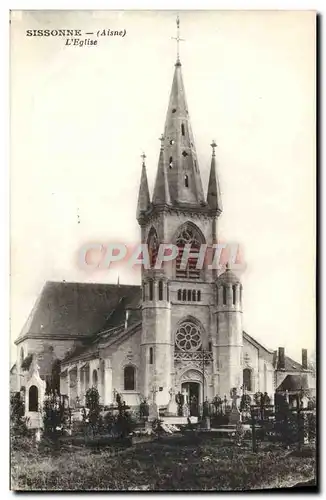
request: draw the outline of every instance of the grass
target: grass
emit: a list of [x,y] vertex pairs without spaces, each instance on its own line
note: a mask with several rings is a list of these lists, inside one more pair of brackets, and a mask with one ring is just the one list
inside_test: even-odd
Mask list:
[[314,477],[315,463],[314,455],[310,453],[305,455],[290,452],[280,448],[261,450],[255,454],[251,452],[249,446],[240,448],[223,442],[211,436],[198,436],[196,440],[187,436],[173,436],[157,441],[139,444],[121,450],[108,447],[97,450],[79,446],[65,445],[56,450],[21,449],[12,451],[12,490],[148,490],[152,491],[199,490],[243,490],[291,486],[296,483],[307,481]]

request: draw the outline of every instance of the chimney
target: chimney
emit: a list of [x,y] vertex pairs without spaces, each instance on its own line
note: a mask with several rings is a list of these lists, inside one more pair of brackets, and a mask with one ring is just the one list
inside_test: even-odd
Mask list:
[[307,370],[308,368],[308,364],[307,349],[302,349],[302,365],[303,369]]
[[283,370],[285,369],[285,349],[283,347],[279,347],[278,350],[278,364],[277,368]]

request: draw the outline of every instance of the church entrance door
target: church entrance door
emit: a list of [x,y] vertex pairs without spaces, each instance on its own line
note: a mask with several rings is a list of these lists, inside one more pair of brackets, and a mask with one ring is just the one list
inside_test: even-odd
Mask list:
[[198,416],[199,414],[199,404],[200,388],[200,384],[197,382],[186,382],[182,383],[182,393],[185,397],[185,399],[184,403],[187,403],[190,411],[190,415],[193,416]]

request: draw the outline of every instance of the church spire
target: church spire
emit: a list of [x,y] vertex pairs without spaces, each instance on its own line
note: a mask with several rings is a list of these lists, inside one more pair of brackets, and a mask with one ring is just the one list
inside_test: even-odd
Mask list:
[[217,145],[213,139],[211,146],[212,148],[212,153],[211,166],[208,186],[207,197],[207,203],[210,209],[217,210],[220,214],[222,211],[222,204],[219,183],[216,173],[216,162],[215,149]]
[[[177,42],[177,56],[169,102],[166,118],[164,132],[160,154],[157,178],[154,191],[155,193],[161,189],[157,182],[162,183],[162,175],[159,170],[162,169],[166,176],[172,206],[206,206],[205,202],[195,146],[190,120],[183,81],[179,51],[179,43],[184,40],[179,37],[180,21],[177,17],[177,35],[175,39]],[[153,199],[153,205],[156,205],[156,196]],[[161,167],[164,163],[164,169]]]
[[140,185],[139,192],[137,210],[137,218],[138,220],[141,215],[141,214],[145,212],[149,209],[150,205],[150,198],[148,184],[145,161],[146,157],[145,153],[144,152],[141,156],[142,160],[142,168]]

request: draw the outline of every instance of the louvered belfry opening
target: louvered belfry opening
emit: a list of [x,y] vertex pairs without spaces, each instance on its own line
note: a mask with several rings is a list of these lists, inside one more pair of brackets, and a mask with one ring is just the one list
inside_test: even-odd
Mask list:
[[[179,278],[196,279],[200,278],[200,269],[197,269],[198,256],[200,251],[201,242],[201,238],[194,228],[187,226],[181,230],[178,236],[176,241],[178,249],[178,254],[176,260],[176,277]],[[184,270],[181,266],[183,254],[185,250],[186,245],[190,245],[190,251],[188,261]]]

